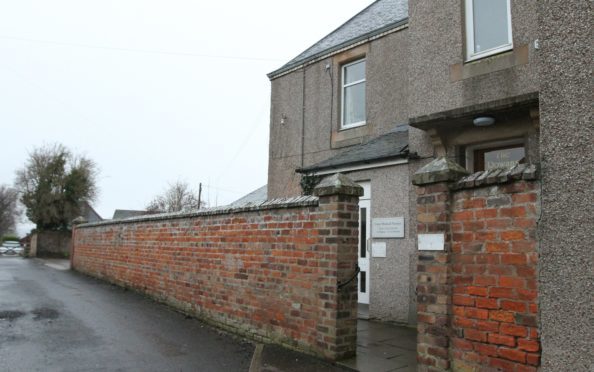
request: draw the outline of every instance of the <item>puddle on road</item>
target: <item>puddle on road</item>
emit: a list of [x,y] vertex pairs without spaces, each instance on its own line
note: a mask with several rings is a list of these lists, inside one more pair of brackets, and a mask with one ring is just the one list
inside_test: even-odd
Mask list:
[[[33,320],[43,320],[47,319],[50,320],[57,319],[60,315],[58,311],[51,308],[43,307],[31,311],[31,313],[34,317]],[[10,321],[14,321],[26,315],[26,312],[18,310],[0,310],[0,321],[5,320]]]
[[25,315],[25,313],[21,311],[17,310],[0,310],[0,320],[4,320],[13,321]]
[[34,316],[34,320],[38,321],[39,320],[50,319],[55,319],[59,317],[59,313],[57,310],[49,308],[43,307],[44,308],[39,308],[34,310],[31,312]]

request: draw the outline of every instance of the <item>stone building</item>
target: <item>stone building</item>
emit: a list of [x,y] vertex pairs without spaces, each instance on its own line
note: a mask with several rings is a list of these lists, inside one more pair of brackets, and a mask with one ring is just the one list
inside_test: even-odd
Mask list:
[[[312,182],[331,173],[342,172],[363,186],[366,192],[360,200],[359,297],[372,318],[416,324],[419,318],[419,332],[426,344],[419,348],[421,368],[513,368],[554,370],[586,370],[592,366],[592,256],[593,126],[592,121],[591,2],[499,0],[495,1],[447,0],[438,4],[417,0],[378,0],[269,76],[272,86],[268,198],[299,194]],[[460,288],[450,282],[457,275],[450,262],[465,261],[463,239],[473,243],[472,259],[509,260],[509,278],[528,272],[518,287],[509,287],[513,296],[534,292],[535,299],[490,297],[505,279],[494,275],[495,284],[457,298],[460,303],[452,304],[452,297]],[[443,326],[444,338],[423,337],[434,331],[436,318],[448,324],[467,319],[472,328],[479,327],[477,318],[451,313],[465,310],[490,322],[478,333],[458,325]],[[418,233],[442,233],[444,253],[419,254]],[[507,216],[505,230],[490,229],[480,215],[488,205],[501,217],[515,208],[529,216]],[[432,277],[422,271],[429,267],[446,272],[445,286],[417,282]],[[510,323],[490,316],[517,300],[525,301],[513,311],[506,309]],[[427,310],[423,300],[444,298],[444,307]],[[443,297],[416,297],[418,289],[443,291]],[[421,174],[429,170],[446,172],[446,178],[424,179]],[[468,215],[475,223],[469,231],[457,218]],[[495,307],[479,308],[476,296],[484,296]],[[500,243],[501,255],[493,256],[486,246]],[[447,263],[442,267],[421,264],[418,258]],[[496,270],[491,261],[476,270]],[[443,214],[428,212],[428,207],[445,208]],[[511,228],[522,230],[515,238]],[[476,202],[476,210],[464,210]]]
[[[301,194],[300,182],[318,178],[337,172],[344,173],[364,187],[364,194],[360,202],[360,216],[359,299],[361,313],[366,312],[372,318],[414,324],[416,315],[414,296],[414,284],[416,256],[413,216],[416,207],[412,198],[410,176],[414,168],[409,161],[414,151],[409,150],[409,131],[423,132],[408,126],[408,80],[409,68],[408,3],[402,0],[385,0],[376,2],[279,69],[269,74],[272,84],[268,197],[273,198]],[[381,225],[385,231],[378,232]]]

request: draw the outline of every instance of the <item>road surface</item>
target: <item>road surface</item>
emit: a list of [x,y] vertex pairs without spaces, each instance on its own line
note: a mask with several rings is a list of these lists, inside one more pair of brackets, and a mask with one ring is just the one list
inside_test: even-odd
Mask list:
[[249,370],[254,348],[252,344],[210,328],[197,320],[189,318],[142,296],[71,271],[61,270],[55,264],[51,267],[38,260],[7,257],[0,257],[0,371],[221,371],[228,372]]

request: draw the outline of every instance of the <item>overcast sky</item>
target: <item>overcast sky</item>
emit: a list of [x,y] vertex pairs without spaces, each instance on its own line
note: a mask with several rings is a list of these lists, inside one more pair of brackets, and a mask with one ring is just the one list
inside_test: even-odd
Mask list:
[[212,206],[226,204],[267,183],[267,171],[270,83],[266,75],[294,57],[370,4],[372,0],[302,0],[298,1],[260,0],[251,1],[115,0],[88,1],[80,0],[0,0],[0,184],[13,184],[16,169],[22,167],[31,149],[45,144],[62,143],[76,153],[83,154],[96,161],[100,169],[98,184],[101,193],[94,205],[101,217],[111,218],[115,209],[143,209],[150,199],[176,180],[188,181],[196,188],[201,181],[204,185],[204,197]]

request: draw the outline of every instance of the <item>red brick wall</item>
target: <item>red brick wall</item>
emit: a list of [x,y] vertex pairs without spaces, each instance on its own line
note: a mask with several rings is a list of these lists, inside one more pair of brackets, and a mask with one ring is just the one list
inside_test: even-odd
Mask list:
[[481,370],[487,367],[508,371],[536,371],[540,357],[540,347],[537,319],[537,249],[536,230],[539,195],[537,182],[519,181],[509,184],[450,191],[445,183],[418,187],[418,233],[445,232],[447,249],[443,252],[420,252],[418,269],[419,333],[418,355],[422,370],[453,368],[455,370]]
[[534,182],[522,181],[507,185],[461,191],[453,194],[453,212],[451,216],[452,248],[451,263],[453,327],[454,333],[452,348],[454,363],[459,360],[466,363],[486,365],[512,371],[535,371],[539,361],[539,342],[537,326],[537,276],[536,226],[538,193]]
[[355,352],[356,322],[356,286],[352,285],[337,291],[337,283],[351,275],[357,260],[357,241],[358,197],[336,195],[323,197],[299,206],[284,204],[271,208],[221,214],[209,213],[169,219],[141,218],[135,222],[103,223],[84,225],[75,229],[73,266],[76,270],[137,290],[238,333],[260,340],[279,343],[333,359],[351,355]]

